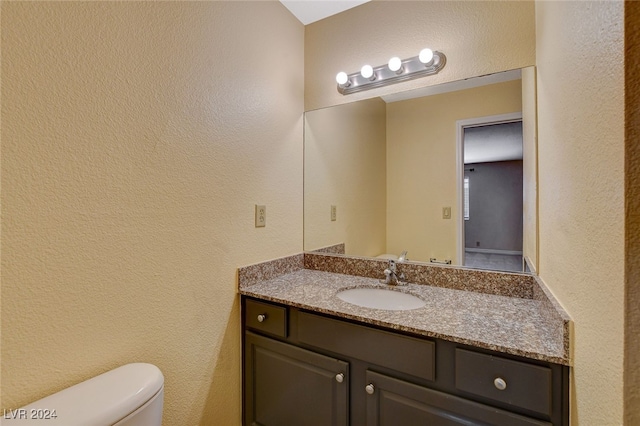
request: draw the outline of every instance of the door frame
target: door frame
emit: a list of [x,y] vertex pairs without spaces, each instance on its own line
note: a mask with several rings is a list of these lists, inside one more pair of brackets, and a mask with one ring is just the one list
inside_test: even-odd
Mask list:
[[464,129],[489,125],[519,122],[523,121],[523,116],[522,111],[518,112],[465,119],[456,121],[456,174],[457,178],[456,187],[457,211],[457,256],[459,265],[464,266],[465,256],[464,212]]

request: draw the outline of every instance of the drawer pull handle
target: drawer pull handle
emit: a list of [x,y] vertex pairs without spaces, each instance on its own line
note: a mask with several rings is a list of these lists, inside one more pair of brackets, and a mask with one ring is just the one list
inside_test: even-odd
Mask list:
[[501,391],[506,389],[507,388],[507,384],[505,380],[499,377],[495,379],[494,380],[494,385],[497,389]]
[[338,373],[337,375],[336,373],[335,379],[338,383],[342,383],[344,380],[344,374],[342,373]]
[[267,315],[265,314],[259,314],[257,317],[258,322],[262,323],[263,322],[267,319]]
[[369,384],[365,386],[365,390],[367,394],[371,395],[374,394],[375,390],[375,388],[373,384]]

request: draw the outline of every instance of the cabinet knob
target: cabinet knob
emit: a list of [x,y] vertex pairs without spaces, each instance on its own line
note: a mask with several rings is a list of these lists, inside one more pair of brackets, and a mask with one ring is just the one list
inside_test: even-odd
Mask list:
[[258,322],[262,323],[263,322],[267,319],[267,315],[265,314],[259,314],[257,317]]
[[507,384],[505,380],[499,377],[495,379],[494,380],[494,386],[499,390],[504,390],[507,388]]
[[365,386],[365,391],[370,395],[374,394],[375,390],[375,388],[373,384],[369,384]]
[[335,379],[338,383],[342,383],[344,380],[344,374],[342,373],[338,373],[337,375],[336,373]]

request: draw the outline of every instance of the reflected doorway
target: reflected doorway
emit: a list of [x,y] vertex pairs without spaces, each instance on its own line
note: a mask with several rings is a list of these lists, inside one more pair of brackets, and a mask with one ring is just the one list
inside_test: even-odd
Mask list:
[[462,223],[461,227],[462,263],[466,267],[512,272],[523,272],[523,151],[522,120],[521,115],[509,115],[501,118],[479,119],[472,123],[461,126],[463,170],[462,181]]

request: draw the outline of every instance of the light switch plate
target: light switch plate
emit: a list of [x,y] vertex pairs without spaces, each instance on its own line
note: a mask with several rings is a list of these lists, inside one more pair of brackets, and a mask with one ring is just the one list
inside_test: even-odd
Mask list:
[[255,205],[255,227],[265,227],[266,225],[266,206],[264,205]]
[[331,221],[336,221],[337,217],[337,206],[335,205],[331,205],[331,217],[330,215]]
[[451,219],[451,207],[443,207],[442,211],[442,215],[443,219]]

